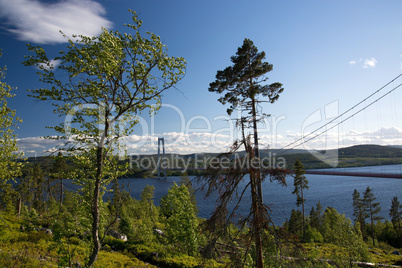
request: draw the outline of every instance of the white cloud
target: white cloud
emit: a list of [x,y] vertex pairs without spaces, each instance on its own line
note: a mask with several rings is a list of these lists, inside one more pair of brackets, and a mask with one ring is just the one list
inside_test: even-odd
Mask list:
[[105,12],[104,8],[98,3],[92,0],[72,0],[54,1],[54,3],[44,3],[37,0],[0,0],[0,18],[5,18],[8,27],[8,31],[16,35],[19,40],[43,44],[62,43],[67,41],[59,32],[60,30],[68,36],[75,34],[90,36],[98,35],[101,31],[101,27],[109,28],[113,24],[102,16]]
[[[303,140],[307,142],[303,144],[301,139],[303,134],[290,131],[288,132],[286,138],[281,140],[277,148],[282,148],[286,146],[285,150],[290,148],[311,150],[309,149],[322,150],[335,149],[357,145],[371,144],[384,145],[398,145],[402,144],[402,130],[396,127],[390,127],[388,128],[384,127],[377,130],[360,132],[355,130],[351,130],[346,132],[330,132],[320,135],[313,139],[309,140],[309,138],[314,137],[314,135],[308,136]],[[293,141],[298,141],[289,146]]]
[[[158,149],[158,137],[165,137],[165,150],[167,154],[172,153],[184,154],[199,153],[219,153],[228,151],[233,141],[231,135],[217,135],[213,133],[201,132],[188,133],[170,132],[168,133],[148,135],[131,135],[124,138],[122,145],[125,145],[129,154],[156,154]],[[298,142],[286,148],[305,149],[314,149],[319,150],[334,149],[361,144],[396,145],[402,144],[402,130],[395,127],[384,128],[374,131],[367,131],[361,132],[353,130],[343,133],[334,132],[329,132],[311,140],[303,145],[294,147],[300,143]],[[50,152],[54,152],[63,142],[62,140],[56,140],[44,139],[40,137],[30,137],[18,139],[18,144],[21,150],[26,156],[43,155],[49,155]],[[292,131],[283,136],[279,134],[275,137],[268,135],[260,135],[260,148],[264,149],[268,148],[279,149],[302,137],[301,133],[297,133]]]
[[47,139],[40,137],[27,137],[25,138],[21,138],[17,139],[18,144],[19,148],[20,151],[24,152],[25,156],[48,155],[47,151],[51,148],[59,146],[63,143],[61,140],[57,140]]
[[363,64],[361,65],[364,69],[371,68],[375,67],[377,63],[377,60],[374,58],[365,58],[367,59],[351,60],[349,62],[350,65],[354,65],[358,63],[359,63]]
[[370,58],[372,59],[365,59],[363,64],[362,67],[366,69],[367,68],[372,68],[376,66],[377,62],[378,61],[374,58]]
[[44,69],[49,69],[53,68],[53,69],[57,67],[61,62],[61,60],[53,60],[55,59],[51,60],[46,64],[44,63],[40,63],[39,66],[46,68]]

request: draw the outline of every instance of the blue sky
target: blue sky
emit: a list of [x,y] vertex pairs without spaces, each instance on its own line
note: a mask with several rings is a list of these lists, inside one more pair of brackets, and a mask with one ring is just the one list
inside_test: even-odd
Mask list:
[[[154,153],[157,137],[165,136],[168,152],[188,153],[206,151],[223,151],[237,135],[226,114],[226,107],[217,102],[218,94],[208,92],[209,83],[214,82],[216,71],[231,65],[230,58],[242,44],[244,38],[250,38],[260,51],[266,52],[268,62],[273,64],[274,68],[268,75],[270,82],[282,82],[285,90],[275,104],[262,104],[263,112],[273,115],[260,127],[262,147],[280,148],[327,122],[335,116],[342,113],[401,73],[402,65],[402,1],[208,1],[66,0],[55,1],[21,0],[0,0],[0,47],[4,50],[0,65],[8,68],[6,82],[17,89],[13,92],[17,95],[9,102],[23,120],[16,132],[20,140],[20,148],[27,156],[40,155],[58,144],[38,137],[56,134],[44,127],[58,124],[65,119],[53,114],[50,103],[37,102],[27,96],[27,89],[40,87],[34,68],[24,67],[21,63],[28,53],[26,43],[39,44],[55,55],[66,46],[58,31],[62,31],[69,35],[73,34],[98,35],[102,26],[108,29],[125,31],[124,23],[130,23],[131,17],[128,8],[136,11],[143,22],[142,32],[149,31],[159,35],[168,48],[169,55],[184,57],[187,62],[186,75],[177,88],[165,93],[163,99],[164,106],[152,120],[146,113],[133,136],[127,138],[127,145],[130,153]],[[324,135],[299,148],[309,149],[334,148],[365,143],[390,144],[402,144],[402,89],[397,89],[362,113]],[[401,83],[399,79],[382,93]]]

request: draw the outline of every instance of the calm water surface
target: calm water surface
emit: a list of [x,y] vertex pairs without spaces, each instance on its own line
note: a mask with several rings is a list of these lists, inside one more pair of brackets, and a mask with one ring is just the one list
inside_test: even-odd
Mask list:
[[[402,203],[402,179],[377,178],[367,177],[334,176],[326,175],[306,175],[309,182],[309,189],[305,192],[306,206],[306,213],[310,212],[311,207],[313,207],[319,200],[324,208],[328,206],[334,207],[338,212],[343,213],[349,218],[353,219],[352,194],[355,188],[362,194],[368,186],[372,189],[374,194],[382,208],[380,215],[386,219],[389,219],[389,211],[391,204],[391,200],[395,195]],[[291,210],[296,207],[296,196],[291,194],[294,188],[292,177],[288,177],[287,180],[288,187],[281,186],[276,183],[265,182],[263,185],[264,202],[272,208],[271,216],[276,225],[281,225],[290,215]],[[126,191],[130,190],[131,195],[139,200],[142,189],[147,185],[153,185],[155,188],[155,204],[158,205],[162,196],[167,194],[168,188],[175,182],[180,182],[180,177],[169,177],[166,179],[150,178],[120,179],[121,183]],[[200,217],[207,218],[210,216],[216,205],[216,196],[211,198],[205,199],[205,192],[199,190],[196,194]],[[393,165],[391,166],[363,167],[359,168],[350,168],[352,172],[393,173],[397,173],[402,174],[402,165]],[[244,200],[240,207],[239,213],[244,216],[248,214],[250,209],[251,198],[249,193]]]

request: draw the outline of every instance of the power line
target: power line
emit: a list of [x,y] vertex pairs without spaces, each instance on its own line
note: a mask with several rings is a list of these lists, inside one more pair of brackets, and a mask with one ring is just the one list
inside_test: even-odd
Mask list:
[[[402,84],[400,84],[389,91],[366,106],[356,112],[350,116],[333,126],[307,140],[303,140],[307,137],[310,136],[314,133],[327,126],[333,122],[357,107],[358,106],[382,90],[389,85],[402,76],[402,74],[399,74],[399,75],[380,88],[358,103],[350,108],[346,111],[334,118],[327,123],[316,129],[308,134],[297,140],[281,148],[277,153],[278,155],[282,150],[286,150],[282,153],[284,153],[301,145],[323,134],[344,122],[367,108],[381,99],[395,90],[401,86],[402,86]],[[284,149],[300,141],[304,141],[302,143],[294,146],[288,149]]]

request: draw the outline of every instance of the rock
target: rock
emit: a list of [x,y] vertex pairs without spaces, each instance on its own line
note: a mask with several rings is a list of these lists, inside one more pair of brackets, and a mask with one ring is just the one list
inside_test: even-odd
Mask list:
[[41,231],[45,233],[46,234],[52,235],[52,230],[48,228],[42,228],[38,230]]
[[152,252],[150,253],[151,257],[159,258],[157,257],[159,256],[158,252]]
[[159,229],[154,229],[155,232],[162,236],[164,236],[165,235],[163,231]]
[[396,255],[400,255],[402,254],[398,251],[396,250],[391,253],[392,254]]
[[125,234],[121,234],[113,230],[109,230],[107,233],[107,235],[109,235],[117,239],[119,239],[123,241],[127,241],[127,236]]

